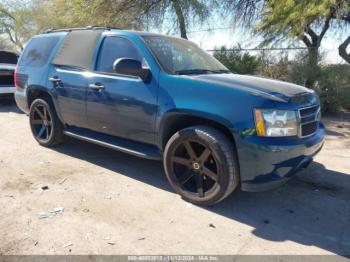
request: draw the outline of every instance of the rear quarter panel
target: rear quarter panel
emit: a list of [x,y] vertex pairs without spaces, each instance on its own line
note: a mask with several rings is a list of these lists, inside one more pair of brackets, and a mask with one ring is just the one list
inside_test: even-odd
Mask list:
[[[19,59],[17,71],[18,77],[18,85],[16,89],[15,96],[16,102],[21,110],[28,114],[30,105],[28,100],[28,96],[29,92],[35,89],[44,91],[49,93],[53,97],[55,97],[52,86],[48,80],[48,73],[51,67],[54,67],[51,63],[66,33],[54,33],[50,34],[45,34],[36,36],[31,39],[42,37],[61,36],[52,50],[49,56],[47,61],[41,66],[35,66],[25,65],[21,63],[22,57],[25,52],[25,48]],[[56,107],[55,99],[53,100]],[[27,48],[30,41],[26,45]]]

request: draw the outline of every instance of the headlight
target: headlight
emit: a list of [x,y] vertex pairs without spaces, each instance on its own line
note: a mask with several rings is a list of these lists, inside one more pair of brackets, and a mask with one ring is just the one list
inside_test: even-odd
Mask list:
[[275,110],[267,110],[255,109],[255,116],[256,128],[258,136],[276,137],[287,136],[294,136],[298,135],[298,128],[296,112],[295,111]]

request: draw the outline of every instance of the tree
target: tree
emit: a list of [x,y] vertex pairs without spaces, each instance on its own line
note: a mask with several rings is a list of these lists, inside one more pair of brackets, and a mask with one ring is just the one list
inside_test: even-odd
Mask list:
[[[338,19],[337,20],[341,23],[345,26],[345,27],[350,25],[350,0],[346,0],[348,1],[344,1],[343,7],[337,16],[332,18]],[[339,54],[346,62],[350,64],[350,52],[347,52],[347,49],[350,45],[350,37],[349,35],[339,47]]]
[[0,37],[0,50],[6,50],[15,51],[15,49],[11,43],[10,44],[8,40],[3,37]]
[[[297,1],[293,0],[288,1],[272,0],[226,0],[226,9],[228,5],[235,10],[234,17],[248,25],[255,21],[257,33],[263,36],[264,40],[263,45],[267,45],[281,41],[300,39],[304,43],[308,50],[308,78],[304,84],[309,87],[313,87],[320,71],[318,66],[319,58],[319,50],[321,43],[330,27],[332,21],[339,18],[349,6],[349,0],[301,0]],[[339,51],[344,57],[344,45],[348,46],[350,44],[346,42]],[[260,16],[256,15],[260,12]]]
[[25,42],[29,37],[32,25],[30,17],[30,12],[28,9],[29,4],[24,1],[20,2],[21,1],[8,0],[0,3],[0,34],[4,41],[8,41],[12,43],[17,49],[22,50]]
[[350,52],[347,52],[347,47],[350,46],[350,35],[339,47],[339,54],[346,62],[350,64]]
[[96,25],[116,27],[120,28],[143,29],[143,22],[139,17],[136,9],[132,9],[120,11],[120,5],[122,0],[117,1],[111,0],[70,0],[4,0],[0,5],[0,34],[5,42],[11,42],[17,49],[22,50],[25,43],[34,35],[50,29],[73,27],[84,27],[88,25]]
[[137,10],[135,6],[129,6],[129,8],[123,8],[123,0],[32,0],[34,4],[37,8],[36,13],[45,13],[46,17],[40,16],[41,20],[37,22],[39,27],[54,28],[79,27],[84,27],[90,25],[95,25],[118,28],[139,29],[143,29],[143,21],[139,18]]
[[215,7],[213,5],[217,2],[213,0],[121,0],[120,11],[134,9],[138,10],[138,15],[143,19],[144,23],[158,28],[168,22],[167,17],[174,23],[169,27],[178,29],[182,38],[188,39],[188,26],[192,23],[202,23],[209,17],[209,6]]
[[292,39],[299,38],[305,45],[308,49],[308,77],[305,83],[306,86],[313,87],[318,76],[319,72],[318,64],[319,60],[319,50],[323,39],[330,26],[331,18],[336,15],[336,8],[332,8],[334,0],[311,0],[289,1],[268,0],[264,7],[265,15],[258,28],[262,33],[266,43],[270,43],[276,40],[287,37]]

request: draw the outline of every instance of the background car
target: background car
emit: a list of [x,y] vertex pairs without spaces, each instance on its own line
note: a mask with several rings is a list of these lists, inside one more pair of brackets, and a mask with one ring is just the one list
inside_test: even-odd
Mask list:
[[15,91],[14,74],[18,58],[18,54],[14,52],[10,51],[0,50],[0,99],[5,98],[13,98]]

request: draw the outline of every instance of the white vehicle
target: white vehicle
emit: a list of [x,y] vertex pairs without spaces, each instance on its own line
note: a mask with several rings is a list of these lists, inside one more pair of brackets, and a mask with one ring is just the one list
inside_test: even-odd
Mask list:
[[14,74],[18,58],[18,56],[16,53],[9,51],[0,50],[0,98],[6,97],[7,98],[13,97],[13,95],[15,92]]

